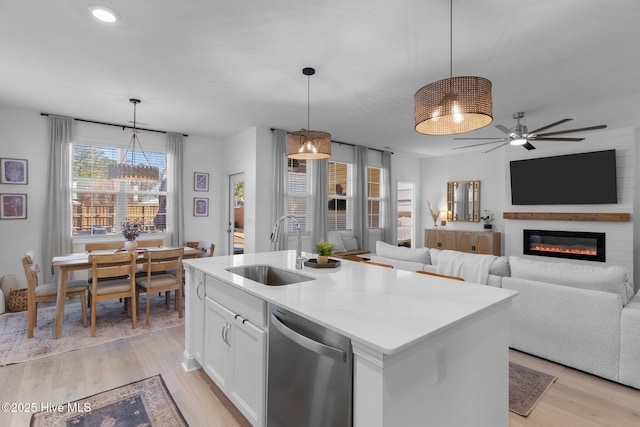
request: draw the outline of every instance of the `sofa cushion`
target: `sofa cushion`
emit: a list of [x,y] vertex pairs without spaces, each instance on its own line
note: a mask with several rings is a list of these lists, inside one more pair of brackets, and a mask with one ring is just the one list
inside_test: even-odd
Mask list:
[[511,272],[511,277],[543,282],[578,288],[615,293],[621,296],[622,304],[626,305],[633,295],[633,288],[627,278],[625,269],[619,266],[593,266],[569,263],[530,260],[510,255],[509,260]]
[[431,264],[435,266],[437,263],[439,255],[442,251],[442,250],[434,248],[430,248],[429,253],[430,251],[430,254]]
[[424,264],[431,264],[430,256],[429,248],[409,248],[396,246],[380,241],[376,241],[376,254],[377,256]]
[[504,277],[510,276],[510,272],[509,259],[503,256],[498,256],[500,257],[495,258],[491,265],[489,270],[489,274]]
[[344,246],[345,247],[347,251],[357,250],[358,248],[358,242],[356,237],[352,234],[348,235],[342,235],[342,239]]
[[407,261],[399,259],[389,258],[372,255],[367,257],[370,261],[378,263],[391,265],[397,269],[416,272],[414,271],[425,270],[425,264],[418,262]]
[[331,231],[327,232],[327,238],[328,242],[334,245],[334,249],[333,252],[336,253],[346,252],[347,250],[343,242],[342,238],[342,234],[338,231]]

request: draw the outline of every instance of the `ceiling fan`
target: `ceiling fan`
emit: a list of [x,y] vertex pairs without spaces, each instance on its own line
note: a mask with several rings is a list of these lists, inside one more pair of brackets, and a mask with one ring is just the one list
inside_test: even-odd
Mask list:
[[576,142],[581,141],[585,138],[559,138],[555,135],[588,131],[607,128],[607,125],[601,125],[583,128],[552,132],[542,133],[538,133],[572,120],[570,117],[528,132],[527,126],[520,123],[520,119],[524,117],[524,112],[513,113],[513,117],[517,122],[516,126],[510,129],[502,125],[496,125],[495,127],[507,135],[503,137],[489,138],[454,138],[457,140],[476,140],[491,139],[492,141],[459,147],[455,147],[452,149],[461,149],[501,142],[503,143],[484,152],[485,154],[508,144],[523,146],[526,150],[531,150],[537,148],[530,143],[532,141],[561,141]]

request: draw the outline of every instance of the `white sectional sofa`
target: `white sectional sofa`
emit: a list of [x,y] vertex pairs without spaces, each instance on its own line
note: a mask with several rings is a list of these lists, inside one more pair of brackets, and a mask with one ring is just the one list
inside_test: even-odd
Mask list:
[[447,274],[442,264],[446,261],[448,270],[454,269],[467,280],[477,277],[475,269],[465,269],[465,264],[476,263],[475,257],[485,257],[483,265],[489,265],[486,285],[499,286],[519,292],[510,308],[510,347],[627,385],[640,389],[640,291],[636,295],[623,267],[533,260],[516,256],[502,257],[458,253],[425,248],[409,249],[377,242],[375,255],[370,257],[372,261],[392,265],[397,268],[413,271],[420,270]]

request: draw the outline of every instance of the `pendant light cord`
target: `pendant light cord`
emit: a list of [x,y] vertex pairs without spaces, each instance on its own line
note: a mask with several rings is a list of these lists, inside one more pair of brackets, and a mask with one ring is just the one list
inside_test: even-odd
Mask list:
[[453,0],[450,0],[450,77],[451,79],[453,77],[452,68],[453,59],[452,61],[453,50],[452,45],[453,47],[453,38],[452,33],[453,35],[453,28],[452,30],[453,24],[453,20],[452,16],[453,12]]
[[311,130],[310,129],[310,77],[311,76],[307,75],[308,81],[308,93],[307,100],[308,98],[307,113],[307,131]]

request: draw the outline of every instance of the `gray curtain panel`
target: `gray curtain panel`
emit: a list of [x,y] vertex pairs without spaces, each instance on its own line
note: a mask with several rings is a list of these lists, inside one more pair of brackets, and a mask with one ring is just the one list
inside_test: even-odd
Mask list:
[[[286,186],[287,172],[287,156],[286,141],[287,131],[277,129],[273,131],[274,154],[273,165],[274,163],[273,176],[274,200],[272,211],[272,224],[275,224],[277,220],[286,214],[286,204],[287,190]],[[278,232],[277,241],[271,244],[274,250],[282,250],[286,249],[286,226],[281,226]]]
[[383,233],[382,238],[384,242],[394,245],[397,243],[397,230],[394,212],[396,212],[396,200],[392,197],[391,178],[391,159],[392,153],[385,150],[382,154],[383,178],[382,188],[384,197],[382,220]]
[[312,160],[313,166],[313,190],[312,235],[312,246],[321,240],[326,240],[327,223],[328,189],[328,178],[327,173],[328,159]]
[[73,252],[71,231],[72,221],[71,215],[70,162],[71,143],[73,136],[73,118],[50,115],[49,120],[50,149],[49,158],[47,188],[44,209],[44,220],[41,261],[43,265],[42,271],[44,283],[53,281],[53,270],[45,267],[50,265],[52,257],[67,254]]
[[368,211],[367,204],[367,179],[368,157],[368,148],[361,146],[355,146],[356,167],[355,176],[354,207],[354,211],[353,230],[358,242],[360,249],[369,249],[369,236],[367,220]]
[[167,180],[167,225],[168,241],[169,245],[178,247],[184,245],[184,198],[183,193],[184,189],[183,176],[183,150],[184,136],[181,134],[171,133],[167,133],[166,138],[167,164],[168,179]]

